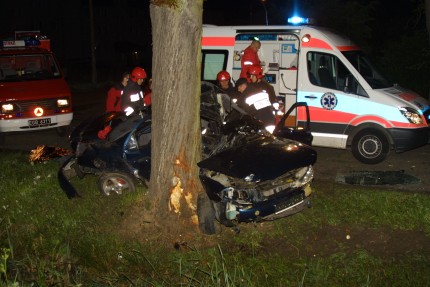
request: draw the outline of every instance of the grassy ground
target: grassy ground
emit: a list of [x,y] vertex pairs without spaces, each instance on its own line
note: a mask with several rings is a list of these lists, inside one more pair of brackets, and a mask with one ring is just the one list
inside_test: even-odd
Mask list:
[[315,180],[311,208],[293,216],[272,222],[241,224],[241,232],[237,233],[227,228],[222,228],[218,235],[209,237],[198,234],[191,240],[166,247],[158,241],[122,235],[124,221],[137,203],[144,204],[146,192],[142,187],[135,193],[117,197],[104,197],[97,192],[96,178],[90,176],[74,182],[79,190],[83,191],[84,197],[76,200],[68,200],[59,187],[56,176],[59,165],[55,160],[44,163],[29,164],[28,154],[16,152],[0,152],[1,159],[0,188],[0,286],[428,286],[430,279],[430,195],[364,187],[354,187]]

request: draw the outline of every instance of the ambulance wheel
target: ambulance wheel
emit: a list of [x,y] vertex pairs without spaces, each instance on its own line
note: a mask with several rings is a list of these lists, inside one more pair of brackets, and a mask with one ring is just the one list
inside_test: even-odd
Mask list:
[[361,162],[367,164],[376,164],[384,161],[387,156],[389,152],[389,143],[387,138],[382,132],[371,129],[360,131],[355,137],[352,142],[352,153],[355,158]]
[[215,220],[215,210],[213,206],[211,201],[205,192],[202,193],[198,195],[197,204],[197,213],[199,222],[199,226],[200,230],[203,234],[211,235],[216,233]]
[[99,191],[103,194],[108,196],[114,194],[120,195],[124,193],[131,192],[135,192],[136,188],[136,182],[133,177],[129,175],[124,173],[114,172],[108,172],[101,175],[98,180],[98,185]]

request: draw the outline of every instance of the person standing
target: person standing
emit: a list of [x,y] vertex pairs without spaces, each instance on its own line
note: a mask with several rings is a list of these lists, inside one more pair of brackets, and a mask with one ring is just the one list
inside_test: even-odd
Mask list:
[[116,83],[108,90],[106,104],[106,112],[118,112],[122,111],[121,106],[121,99],[123,91],[128,82],[130,74],[129,72],[126,72],[122,74],[122,78],[121,82]]
[[[266,129],[271,132],[274,130],[276,122],[276,115],[279,108],[279,105],[274,87],[270,84],[264,79],[263,71],[261,66],[254,66],[249,67],[249,87],[250,93],[254,95],[253,99],[255,108],[257,109],[256,113],[256,117],[261,119],[266,125]],[[256,94],[260,97],[257,100]]]
[[138,112],[142,110],[145,105],[144,102],[144,93],[141,86],[147,77],[147,75],[144,69],[140,67],[135,67],[132,71],[127,85],[124,89],[122,97],[122,109],[126,114],[128,116],[134,112]]
[[261,66],[261,63],[258,54],[258,52],[261,47],[261,43],[257,40],[253,40],[249,46],[244,50],[241,60],[241,71],[240,78],[248,78],[247,73],[250,66]]

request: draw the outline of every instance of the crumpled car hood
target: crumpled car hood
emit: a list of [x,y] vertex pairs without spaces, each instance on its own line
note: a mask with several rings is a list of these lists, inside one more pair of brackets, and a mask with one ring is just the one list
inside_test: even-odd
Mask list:
[[301,167],[314,164],[317,158],[317,153],[311,147],[292,140],[283,139],[261,135],[250,135],[241,139],[238,144],[226,150],[224,150],[198,163],[199,167],[222,173],[228,176],[239,178],[243,178],[249,175],[253,174],[255,178],[263,181],[274,179],[291,170]]

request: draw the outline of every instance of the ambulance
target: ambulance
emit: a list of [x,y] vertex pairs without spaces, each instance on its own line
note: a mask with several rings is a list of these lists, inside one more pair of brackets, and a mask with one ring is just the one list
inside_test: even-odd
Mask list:
[[[261,42],[259,57],[265,73],[265,79],[273,86],[278,97],[282,99],[286,109],[298,102],[305,102],[309,108],[310,118],[310,130],[313,137],[313,146],[350,149],[354,157],[363,163],[374,164],[384,161],[390,151],[403,152],[429,143],[430,106],[428,101],[411,91],[390,82],[375,68],[360,48],[348,39],[326,28],[301,24],[282,26],[222,26],[204,25],[202,36],[202,80],[215,82],[218,71],[227,70],[232,76],[233,81],[238,80],[241,70],[241,56],[245,48],[256,38]],[[306,122],[306,113],[296,109],[284,123],[298,128]]]
[[40,34],[40,31],[16,31],[15,36],[10,39],[0,41],[0,136],[4,141],[4,136],[10,132],[21,132],[55,128],[61,136],[65,133],[73,118],[70,88],[66,82],[59,64],[50,47],[50,40]]

